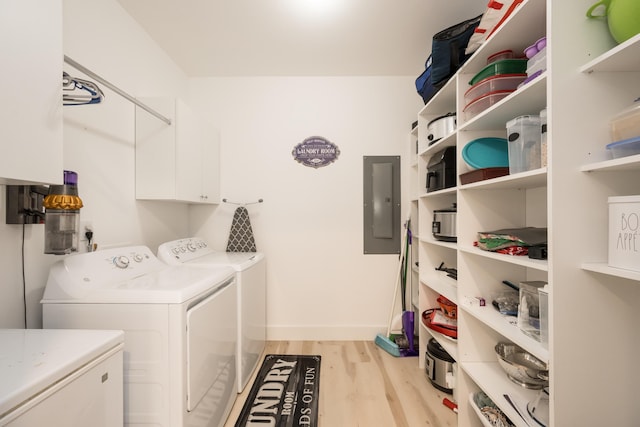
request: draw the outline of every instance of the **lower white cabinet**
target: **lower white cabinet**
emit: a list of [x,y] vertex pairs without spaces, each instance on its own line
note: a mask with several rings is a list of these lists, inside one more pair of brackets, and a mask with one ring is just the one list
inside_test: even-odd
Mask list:
[[140,108],[136,107],[136,198],[142,200],[168,200],[192,203],[214,204],[219,202],[219,133],[209,122],[195,113],[182,100],[169,98],[141,98],[140,101],[169,118],[172,123],[168,125]]

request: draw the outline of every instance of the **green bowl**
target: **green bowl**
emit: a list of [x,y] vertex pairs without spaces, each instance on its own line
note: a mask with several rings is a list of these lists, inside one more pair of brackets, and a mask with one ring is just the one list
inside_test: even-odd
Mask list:
[[[636,0],[601,0],[590,7],[586,13],[589,18],[607,17],[607,22],[609,31],[616,42],[621,43],[640,33],[640,1]],[[604,14],[595,13],[597,9]]]
[[497,61],[486,66],[470,80],[469,84],[473,85],[489,77],[505,74],[517,74],[526,73],[527,65],[527,59],[506,59],[504,60]]

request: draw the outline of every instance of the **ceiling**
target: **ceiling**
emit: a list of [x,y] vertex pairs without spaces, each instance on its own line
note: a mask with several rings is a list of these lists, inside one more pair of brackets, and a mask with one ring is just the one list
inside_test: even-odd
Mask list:
[[372,76],[403,75],[418,76],[424,68],[424,63],[431,49],[431,39],[434,33],[456,23],[482,13],[486,7],[486,0],[175,0],[118,0],[123,7],[189,76]]

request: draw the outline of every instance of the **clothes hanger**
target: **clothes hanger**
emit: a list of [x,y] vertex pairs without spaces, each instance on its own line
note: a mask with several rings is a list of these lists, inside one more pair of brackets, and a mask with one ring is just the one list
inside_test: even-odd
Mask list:
[[63,105],[82,105],[99,103],[104,99],[104,94],[100,88],[94,83],[90,81],[78,78],[72,77],[67,73],[63,71]]

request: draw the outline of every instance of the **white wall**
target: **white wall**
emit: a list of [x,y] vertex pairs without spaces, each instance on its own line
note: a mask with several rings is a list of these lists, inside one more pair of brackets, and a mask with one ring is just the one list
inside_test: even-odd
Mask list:
[[[362,158],[366,155],[404,155],[411,123],[421,105],[412,85],[415,77],[302,77],[188,79],[123,10],[115,0],[93,0],[89,8],[83,0],[64,0],[64,53],[134,96],[177,96],[203,111],[220,128],[222,139],[222,196],[234,201],[247,202],[263,198],[265,203],[248,206],[259,249],[267,254],[269,339],[371,339],[385,329],[398,259],[393,255],[362,255]],[[91,221],[99,248],[142,243],[154,249],[161,242],[197,234],[210,240],[217,249],[225,250],[234,205],[188,207],[183,204],[135,201],[134,189],[134,105],[105,88],[106,100],[101,105],[64,108],[64,167],[79,173],[79,192],[86,206],[81,210],[82,221]],[[21,261],[22,227],[0,222],[0,328],[23,327]],[[40,301],[50,265],[60,257],[43,254],[43,225],[32,225],[25,227],[25,266],[29,327],[41,327]],[[308,136],[322,135],[340,147],[340,158],[333,164],[316,170],[296,163],[291,154],[293,147]],[[5,188],[0,186],[0,215],[4,215]],[[69,65],[64,68],[73,75],[83,76]]]
[[[399,155],[405,153],[410,127],[420,107],[420,99],[413,88],[414,77],[266,77],[262,78],[208,78],[191,80],[191,99],[222,131],[222,197],[231,201],[248,202],[264,199],[263,203],[248,206],[258,249],[267,255],[268,339],[373,339],[376,332],[384,331],[389,311],[398,260],[398,255],[363,255],[362,163],[364,155]],[[214,242],[216,248],[224,250],[235,206],[223,203],[216,209],[208,207],[192,207],[191,212],[192,232]],[[291,153],[295,145],[314,135],[323,136],[338,146],[341,153],[336,163],[317,169],[306,167],[296,162]]]
[[[104,103],[91,106],[64,107],[64,168],[79,172],[79,191],[85,206],[81,211],[82,221],[90,220],[95,230],[95,238],[100,247],[118,246],[128,244],[145,244],[154,249],[160,242],[188,235],[188,207],[184,205],[135,201],[134,158],[134,105],[113,92],[103,87],[106,97]],[[115,0],[92,0],[90,6],[83,0],[64,0],[64,53],[133,96],[150,95],[186,96],[187,78],[123,10]],[[21,251],[22,243],[22,225],[5,225],[5,186],[0,188],[0,268],[2,272],[0,284],[0,328],[23,328],[22,294],[23,290]],[[44,255],[44,225],[28,225],[25,229],[24,248],[28,327],[41,327],[41,310],[40,301],[50,266],[60,256]],[[64,69],[73,76],[84,77],[81,73],[66,64]]]

